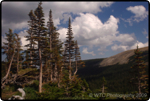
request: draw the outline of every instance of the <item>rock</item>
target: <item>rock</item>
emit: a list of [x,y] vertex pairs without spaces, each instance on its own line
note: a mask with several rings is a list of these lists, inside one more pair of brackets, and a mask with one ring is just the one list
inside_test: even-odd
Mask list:
[[23,89],[24,88],[19,88],[17,89],[21,94],[22,92],[22,97],[18,95],[14,95],[10,98],[7,100],[24,100],[25,98],[25,93]]

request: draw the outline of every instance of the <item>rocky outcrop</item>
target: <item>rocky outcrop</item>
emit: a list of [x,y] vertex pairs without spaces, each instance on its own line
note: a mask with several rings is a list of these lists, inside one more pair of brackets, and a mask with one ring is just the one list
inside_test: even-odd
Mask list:
[[[125,51],[113,56],[109,57],[110,58],[106,58],[100,63],[100,67],[102,67],[112,65],[119,63],[120,64],[125,64],[129,62],[129,58],[134,55],[134,50],[136,49],[132,49],[132,50]],[[139,48],[140,51],[147,51],[148,49],[148,47],[143,47],[145,48]]]

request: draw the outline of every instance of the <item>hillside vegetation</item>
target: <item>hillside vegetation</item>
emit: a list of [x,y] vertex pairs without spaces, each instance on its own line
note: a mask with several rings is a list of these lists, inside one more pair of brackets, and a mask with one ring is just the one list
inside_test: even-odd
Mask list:
[[[98,59],[84,60],[86,67],[84,68],[79,69],[78,73],[77,74],[82,78],[86,79],[86,80],[88,83],[91,90],[95,92],[100,92],[99,89],[101,88],[102,82],[102,77],[105,77],[107,81],[107,92],[111,92],[126,93],[132,92],[137,90],[137,88],[129,83],[130,77],[131,79],[131,73],[130,75],[131,68],[129,68],[133,65],[134,55],[134,50],[130,50],[118,54],[108,58],[102,59]],[[148,47],[144,47],[146,48],[140,48],[139,50],[143,51],[142,56],[143,56],[142,60],[143,59],[147,65],[146,71],[148,75]],[[113,57],[113,61],[114,62],[110,61]]]

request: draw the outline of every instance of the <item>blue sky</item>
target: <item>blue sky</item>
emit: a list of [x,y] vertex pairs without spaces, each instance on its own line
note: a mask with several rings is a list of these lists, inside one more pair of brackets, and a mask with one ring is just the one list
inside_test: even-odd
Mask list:
[[[109,57],[124,51],[136,48],[137,42],[140,47],[144,47],[148,46],[149,35],[148,24],[148,16],[149,18],[148,9],[148,2],[43,2],[42,6],[45,14],[45,21],[47,24],[49,11],[51,8],[53,17],[54,24],[57,28],[60,34],[60,38],[63,42],[66,40],[66,36],[68,24],[69,17],[71,17],[72,28],[74,35],[74,40],[77,40],[80,47],[81,58],[84,60],[87,59],[104,58]],[[2,42],[5,42],[5,34],[3,34],[8,32],[8,28],[11,28],[14,32],[19,34],[22,42],[22,47],[28,43],[23,36],[27,35],[28,24],[27,22],[29,19],[28,14],[31,10],[35,10],[39,2],[2,2],[2,35],[1,33]],[[3,54],[2,61],[5,57]],[[27,49],[24,46],[23,49]]]

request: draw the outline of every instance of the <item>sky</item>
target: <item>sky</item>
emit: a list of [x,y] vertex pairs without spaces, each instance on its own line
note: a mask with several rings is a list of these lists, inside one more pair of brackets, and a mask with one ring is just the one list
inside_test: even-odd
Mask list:
[[[60,34],[59,38],[63,43],[66,39],[66,35],[68,30],[68,24],[69,16],[71,19],[71,23],[74,39],[77,40],[80,50],[81,58],[82,60],[100,58],[106,58],[117,54],[124,51],[132,49],[136,49],[138,43],[139,48],[148,46],[149,35],[148,24],[148,18],[149,16],[148,11],[149,5],[147,1],[139,2],[106,2],[101,2],[42,2],[43,12],[44,10],[45,25],[47,25],[48,17],[50,9],[52,10],[52,16],[54,24],[57,28]],[[2,26],[1,37],[2,41],[1,45],[3,45],[3,42],[6,42],[5,37],[6,39],[5,33],[8,33],[10,27],[14,33],[18,33],[21,38],[21,43],[24,50],[26,49],[25,45],[29,43],[24,36],[28,35],[27,31],[29,26],[27,21],[30,20],[28,15],[31,10],[35,10],[40,2],[2,2],[2,8],[1,12],[2,16]],[[2,55],[1,59],[3,60],[5,59],[5,55]]]

